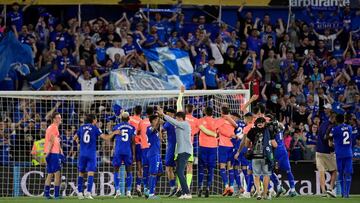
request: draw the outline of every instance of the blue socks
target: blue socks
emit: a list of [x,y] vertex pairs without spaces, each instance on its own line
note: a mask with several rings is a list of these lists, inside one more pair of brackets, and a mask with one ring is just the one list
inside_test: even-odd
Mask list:
[[220,175],[222,178],[224,185],[227,186],[228,184],[228,177],[226,171],[226,169],[225,168],[221,168],[220,171]]
[[141,178],[140,177],[136,177],[136,186],[140,186],[141,184]]
[[352,175],[350,174],[345,174],[344,177],[345,181],[344,179],[345,183],[345,197],[348,198],[349,198],[350,191],[352,179]]
[[44,196],[46,197],[50,197],[50,186],[49,185],[45,185],[44,192]]
[[204,168],[202,164],[199,164],[198,171],[198,188],[202,188],[203,184],[204,174]]
[[119,172],[117,171],[118,172],[114,172],[114,183],[115,189],[116,191],[120,189],[119,184]]
[[291,190],[295,190],[295,183],[293,174],[290,169],[288,172],[287,170],[288,181],[289,179],[289,185]]
[[94,176],[88,176],[88,177],[87,192],[91,193],[94,180]]
[[270,178],[274,185],[274,190],[277,192],[279,188],[279,181],[278,176],[274,173],[272,173],[270,177]]
[[149,175],[149,167],[147,166],[143,166],[143,182],[144,188],[147,188],[148,187],[148,183],[149,179],[148,181]]
[[78,176],[78,192],[81,193],[83,192],[83,182],[84,178],[80,176]]
[[60,193],[60,186],[55,186],[55,190],[54,195],[55,198],[59,197]]
[[176,179],[173,179],[169,181],[169,186],[172,187],[170,188],[175,187],[176,183]]
[[234,168],[234,173],[236,184],[238,185],[238,189],[240,189],[242,187],[240,174],[239,170],[235,169]]
[[151,175],[149,178],[149,187],[150,185],[149,190],[149,194],[155,194],[156,181],[157,177],[155,175]]
[[208,167],[208,171],[207,182],[207,187],[208,189],[212,186],[214,174],[214,168],[212,167]]
[[247,180],[248,178],[247,183],[248,183],[247,188],[247,192],[251,192],[251,189],[253,185],[254,181],[253,175],[251,174],[249,174]]
[[234,178],[235,180],[234,173],[234,169],[230,169],[229,172],[229,183],[230,187],[233,187],[234,183]]
[[127,172],[127,175],[125,180],[126,186],[127,191],[131,191],[131,189],[132,181],[133,177],[131,172]]

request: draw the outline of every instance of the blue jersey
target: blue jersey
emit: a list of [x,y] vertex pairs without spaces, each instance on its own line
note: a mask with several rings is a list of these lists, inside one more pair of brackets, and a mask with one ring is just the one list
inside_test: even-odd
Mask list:
[[102,62],[106,60],[106,48],[98,47],[96,49],[96,54],[98,62]]
[[[240,121],[235,122],[237,123],[237,127],[234,132],[236,136],[242,136],[240,137],[244,136],[241,134],[243,134],[243,130],[246,125],[243,121],[240,120]],[[237,150],[240,146],[241,142],[241,139],[233,138],[231,140],[233,144],[234,147],[233,147],[237,152]],[[246,149],[246,147],[243,148]]]
[[316,144],[316,151],[320,153],[324,153],[328,154],[332,152],[332,149],[329,147],[328,142],[325,138],[328,130],[332,125],[328,120],[324,120],[324,121],[320,126],[318,134],[318,138]]
[[275,150],[278,151],[285,151],[285,152],[287,151],[283,140],[283,132],[280,132],[276,134],[275,137],[275,141],[276,141],[278,146],[277,147]]
[[97,126],[90,124],[84,124],[78,129],[77,134],[79,138],[80,142],[80,156],[95,157],[96,155],[96,149],[97,139],[102,133],[102,132]]
[[137,47],[135,43],[134,43],[130,45],[128,44],[126,44],[122,47],[125,53],[125,55],[127,55],[131,53],[139,51],[138,45]]
[[306,136],[306,145],[316,145],[317,139],[317,134],[309,133],[307,133]]
[[204,71],[203,75],[205,78],[205,80],[206,86],[214,88],[218,87],[217,86],[217,82],[216,77],[218,73],[218,70],[214,67],[211,68],[209,65]]
[[150,22],[151,26],[155,26],[157,29],[157,34],[160,41],[165,42],[166,42],[167,26],[167,21],[163,20],[159,22]]
[[113,131],[119,130],[120,132],[120,134],[116,134],[115,137],[115,154],[127,155],[131,155],[132,153],[132,141],[135,135],[135,127],[131,125],[127,122],[122,122],[113,127]]
[[334,144],[335,148],[336,158],[343,158],[352,157],[353,153],[352,152],[352,137],[351,139],[352,133],[352,127],[346,124],[340,124],[333,128],[332,129],[330,135],[332,138],[333,136]]
[[153,128],[150,126],[148,126],[146,134],[148,138],[149,148],[149,149],[147,153],[147,157],[149,157],[156,156],[160,154],[160,141],[159,132],[156,130],[153,131]]
[[176,144],[176,140],[175,127],[171,124],[169,122],[165,122],[163,126],[163,129],[167,131],[167,149],[175,149]]
[[23,22],[23,14],[20,8],[16,13],[12,11],[8,13],[8,18],[11,24],[11,25],[15,25],[17,32],[20,32],[22,28]]

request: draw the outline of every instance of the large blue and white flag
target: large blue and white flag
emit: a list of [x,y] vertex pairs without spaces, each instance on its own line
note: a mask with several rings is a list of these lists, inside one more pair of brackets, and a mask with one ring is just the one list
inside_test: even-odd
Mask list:
[[174,85],[178,87],[184,85],[188,90],[194,85],[193,77],[193,73],[194,69],[190,61],[189,56],[187,52],[180,49],[165,47],[158,47],[160,48],[146,49],[142,49],[149,63],[155,72],[163,76],[167,77],[169,82]]
[[33,65],[32,51],[30,46],[26,45],[27,44],[22,44],[18,41],[13,32],[8,32],[4,39],[0,42],[0,81],[4,79],[8,72],[12,69],[16,67],[18,67],[17,71],[18,71],[24,76],[29,74],[28,69],[27,70],[25,66],[19,65],[21,66],[17,66],[14,64],[29,64]]

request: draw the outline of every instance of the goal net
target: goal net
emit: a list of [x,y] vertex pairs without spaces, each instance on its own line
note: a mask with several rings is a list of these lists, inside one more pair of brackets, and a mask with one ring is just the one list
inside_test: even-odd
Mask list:
[[[165,108],[176,108],[176,100],[178,96],[178,91],[156,91],[106,92],[33,92],[0,92],[0,197],[23,196],[42,196],[46,172],[45,159],[42,153],[46,127],[49,125],[51,113],[56,111],[62,114],[63,122],[59,128],[62,146],[66,159],[62,166],[61,172],[62,176],[61,195],[66,196],[76,196],[77,164],[78,148],[73,139],[75,132],[84,121],[84,114],[89,113],[95,113],[98,118],[98,124],[103,132],[110,133],[117,120],[114,111],[115,107],[120,107],[132,114],[135,105],[141,105],[144,111],[147,106],[159,105]],[[194,105],[194,116],[199,118],[203,116],[203,108],[210,105],[213,109],[217,118],[220,114],[221,105],[226,103],[232,111],[240,113],[240,107],[248,101],[251,93],[247,90],[218,90],[200,91],[194,90],[185,92],[183,99],[184,105],[190,103]],[[97,147],[98,171],[95,176],[93,191],[93,196],[113,196],[115,192],[113,181],[113,169],[111,163],[113,142],[99,140]],[[193,178],[191,189],[193,193],[197,193],[197,165],[198,141],[195,137],[194,146],[194,152],[195,156]],[[165,173],[157,183],[156,193],[160,195],[168,194],[170,189]],[[211,194],[221,194],[223,187],[217,168]],[[120,171],[120,186],[124,190],[126,173],[123,166]],[[162,156],[165,155],[166,142],[162,144]],[[133,174],[136,178],[136,166],[134,163]],[[135,180],[133,182],[133,190],[135,187]]]

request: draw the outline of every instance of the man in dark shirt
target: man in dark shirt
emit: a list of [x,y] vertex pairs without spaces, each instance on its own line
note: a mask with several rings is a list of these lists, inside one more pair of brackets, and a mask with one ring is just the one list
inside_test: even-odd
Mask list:
[[306,111],[306,104],[304,103],[300,103],[299,108],[299,110],[294,113],[293,121],[297,124],[295,125],[298,126],[301,124],[299,123],[308,124],[308,120],[312,117],[309,117],[310,114],[307,112]]
[[[253,173],[255,176],[255,184],[257,196],[257,200],[261,200],[262,198],[267,199],[272,199],[268,194],[268,187],[272,170],[268,162],[265,151],[272,150],[267,148],[270,147],[263,144],[268,140],[272,147],[276,148],[277,144],[274,138],[274,135],[271,134],[265,126],[266,121],[264,117],[260,117],[256,119],[256,120],[252,129],[248,132],[245,144],[248,147],[252,146],[253,152],[253,157],[252,163]],[[260,194],[260,176],[263,176],[263,195]]]
[[[335,114],[331,112],[329,120],[324,120],[322,124],[320,125],[319,134],[316,145],[316,165],[318,172],[319,170],[320,178],[320,184],[322,195],[326,198],[327,194],[332,197],[333,197],[337,196],[333,190],[335,183],[337,172],[336,161],[334,151],[333,149],[329,147],[328,142],[328,136],[330,132],[330,131],[335,125]],[[327,190],[325,190],[325,171],[329,171],[331,173],[330,188]]]

